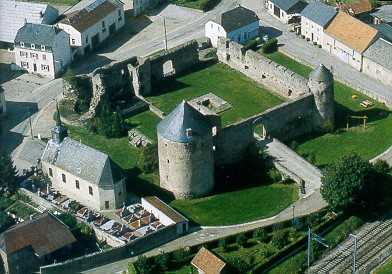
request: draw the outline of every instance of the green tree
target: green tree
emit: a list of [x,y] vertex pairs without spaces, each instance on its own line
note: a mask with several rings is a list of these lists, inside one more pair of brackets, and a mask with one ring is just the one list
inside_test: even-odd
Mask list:
[[157,145],[148,145],[142,149],[142,151],[140,154],[138,162],[139,167],[143,172],[148,173],[152,173],[158,171],[159,162],[158,159],[158,150]]
[[363,193],[366,183],[369,182],[370,177],[373,172],[373,169],[371,164],[356,154],[350,154],[352,155],[344,156],[328,167],[322,181],[321,193],[323,198],[325,199],[332,208],[344,210],[351,209],[365,204]]
[[16,191],[17,185],[17,172],[12,160],[9,155],[4,153],[0,153],[0,186],[3,187],[7,187],[12,193]]
[[77,226],[77,221],[73,214],[67,213],[63,213],[57,217],[72,230],[76,228]]
[[12,225],[14,224],[14,223],[13,219],[4,212],[2,211],[0,211],[0,233],[6,230]]
[[97,130],[100,135],[103,135],[109,138],[115,138],[124,136],[125,132],[125,124],[121,116],[116,112],[112,112],[110,111],[108,106],[103,106],[100,112],[99,113],[98,117],[96,117],[94,122]]
[[239,246],[243,246],[245,245],[247,241],[247,237],[242,233],[240,234],[236,237],[236,242],[238,245]]
[[159,271],[164,272],[168,270],[168,268],[170,261],[170,255],[168,253],[162,252],[162,253],[154,258],[154,262],[157,267]]
[[137,260],[134,264],[139,274],[153,274],[154,272],[154,263],[152,259],[144,256],[139,256]]
[[272,53],[276,51],[278,47],[278,40],[276,38],[272,38],[270,39],[262,45],[262,52],[265,53]]
[[277,248],[280,249],[287,245],[289,242],[288,235],[289,237],[289,231],[287,230],[278,230],[273,233],[271,241],[271,244]]

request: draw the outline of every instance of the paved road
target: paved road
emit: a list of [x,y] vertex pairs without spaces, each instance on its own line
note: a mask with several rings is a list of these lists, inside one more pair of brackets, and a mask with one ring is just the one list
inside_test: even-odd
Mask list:
[[316,167],[311,164],[301,157],[295,152],[277,139],[274,139],[266,144],[266,153],[273,157],[274,161],[281,166],[286,170],[305,181],[305,188],[306,192],[305,197],[309,196],[316,191],[318,191],[321,186],[321,180],[322,174],[320,170]]

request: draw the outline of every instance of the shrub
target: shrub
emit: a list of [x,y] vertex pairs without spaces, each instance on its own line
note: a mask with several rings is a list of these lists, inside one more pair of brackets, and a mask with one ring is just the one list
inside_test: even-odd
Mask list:
[[246,50],[256,50],[258,45],[260,42],[260,38],[258,37],[255,38],[250,40],[244,45],[243,49]]
[[72,230],[74,230],[77,226],[77,221],[75,217],[72,214],[68,213],[64,213],[58,216],[58,218]]
[[262,52],[265,53],[271,53],[276,51],[278,47],[278,40],[275,38],[271,38],[273,39],[270,39],[262,45]]
[[218,245],[223,251],[227,251],[228,245],[228,243],[226,239],[225,238],[221,238],[223,239],[220,239]]
[[164,272],[168,270],[168,268],[170,261],[170,254],[162,252],[161,254],[155,257],[154,258],[154,264],[156,265],[159,270],[159,271]]
[[268,235],[264,229],[262,228],[258,229],[253,232],[253,238],[257,239],[262,242],[266,241],[268,239]]
[[0,211],[4,210],[13,204],[13,201],[9,198],[1,196],[0,199]]
[[287,245],[289,243],[289,239],[288,238],[289,234],[288,230],[277,230],[279,231],[275,231],[272,236],[271,244],[277,248],[280,249]]
[[187,250],[183,248],[173,251],[172,256],[172,258],[175,263],[180,265],[183,264],[189,260],[190,252]]
[[268,171],[268,175],[271,179],[273,183],[281,182],[282,180],[282,176],[279,171],[275,168],[273,168]]
[[128,266],[128,274],[138,274],[135,266],[133,263],[129,263]]
[[0,211],[0,233],[1,233],[6,230],[12,225],[14,224],[14,220],[12,218],[2,211]]
[[239,272],[236,273],[246,273],[251,270],[252,265],[247,261],[240,257],[229,257],[228,259],[227,257],[227,262],[230,267],[231,268]]
[[154,272],[154,263],[152,259],[144,256],[139,256],[137,260],[134,264],[135,267],[138,273],[143,274],[153,274]]
[[246,236],[242,233],[238,235],[237,234],[236,241],[236,242],[239,246],[243,246],[247,241],[247,240]]
[[207,0],[203,2],[202,2],[200,6],[201,9],[205,12],[210,10],[214,8],[220,1],[221,0]]

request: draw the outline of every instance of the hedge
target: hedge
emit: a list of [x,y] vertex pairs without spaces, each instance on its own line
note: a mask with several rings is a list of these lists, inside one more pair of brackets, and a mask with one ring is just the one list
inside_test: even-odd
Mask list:
[[262,45],[262,52],[265,53],[271,53],[276,51],[278,47],[278,40],[275,38],[271,38],[273,39],[270,39]]

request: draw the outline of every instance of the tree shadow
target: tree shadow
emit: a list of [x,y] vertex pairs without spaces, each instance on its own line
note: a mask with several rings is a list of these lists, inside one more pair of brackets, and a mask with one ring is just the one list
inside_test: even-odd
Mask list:
[[11,70],[11,64],[1,63],[0,64],[0,84],[1,84],[14,79],[18,77],[24,73],[23,71],[15,71]]
[[163,3],[159,5],[152,9],[147,10],[146,13],[149,16],[156,16],[160,14],[163,10],[167,8],[167,6],[171,3],[164,2],[166,3]]
[[70,67],[75,73],[76,74],[87,74],[92,72],[97,68],[102,67],[111,63],[112,61],[111,59],[101,55],[95,54],[97,53],[93,53],[88,55],[80,57],[79,58],[74,60],[74,61],[70,66]]

